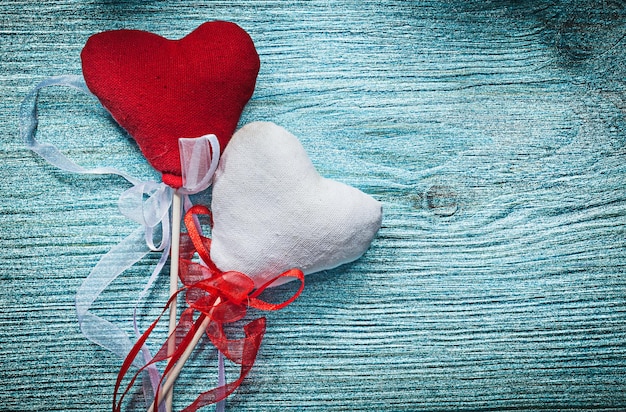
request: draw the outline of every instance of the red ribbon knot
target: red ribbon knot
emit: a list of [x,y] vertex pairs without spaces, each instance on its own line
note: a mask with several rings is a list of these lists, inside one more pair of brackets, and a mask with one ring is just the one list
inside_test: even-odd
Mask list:
[[[248,307],[266,311],[282,309],[296,299],[304,289],[304,273],[298,269],[290,269],[276,276],[257,288],[253,279],[243,273],[235,271],[221,271],[210,258],[210,238],[203,236],[196,215],[211,215],[209,209],[204,206],[195,205],[187,212],[184,219],[187,233],[181,233],[179,276],[183,286],[167,303],[162,313],[139,338],[127,356],[118,374],[113,399],[113,412],[121,412],[121,402],[131,388],[140,373],[152,364],[169,359],[160,382],[162,384],[164,379],[191,343],[195,334],[204,324],[207,336],[215,347],[229,360],[241,366],[240,376],[237,380],[201,393],[194,402],[185,408],[183,412],[192,412],[204,406],[218,402],[230,395],[243,381],[255,362],[265,332],[266,320],[263,316],[242,326],[244,337],[239,339],[231,339],[226,336],[223,325],[239,321],[245,317]],[[117,396],[122,381],[142,347],[173,299],[184,291],[187,307],[182,313],[174,333],[170,335],[152,360],[134,374],[118,402]],[[300,280],[300,287],[290,298],[280,303],[270,303],[258,297],[277,280],[286,277]],[[175,340],[175,352],[168,354],[169,342]],[[200,257],[201,263],[192,261],[196,253]],[[155,396],[155,406],[159,403],[158,392]],[[194,321],[194,316],[196,312],[200,313]]]

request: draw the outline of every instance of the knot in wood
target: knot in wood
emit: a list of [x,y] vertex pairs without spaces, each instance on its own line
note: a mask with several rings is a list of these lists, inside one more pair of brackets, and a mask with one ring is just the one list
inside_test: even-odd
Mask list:
[[426,191],[425,195],[426,205],[435,215],[443,217],[448,217],[453,215],[457,212],[458,208],[457,194],[451,187],[444,185],[433,185]]

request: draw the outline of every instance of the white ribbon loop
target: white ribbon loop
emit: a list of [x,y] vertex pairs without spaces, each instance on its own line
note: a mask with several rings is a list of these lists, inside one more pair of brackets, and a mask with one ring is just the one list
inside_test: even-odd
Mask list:
[[220,154],[220,146],[219,141],[215,135],[211,134],[196,138],[179,138],[179,147],[181,160],[182,170],[183,188],[180,189],[181,193],[188,195],[197,193],[204,190],[210,186],[214,173],[217,168]]
[[[118,208],[123,215],[144,227],[145,231],[145,240],[146,244],[151,251],[163,251],[166,245],[169,245],[170,230],[168,215],[172,201],[173,190],[163,183],[149,182],[143,182],[125,191],[120,197],[118,203]],[[154,232],[161,224],[161,242],[159,246],[155,246],[154,237]]]
[[67,158],[53,145],[48,143],[40,143],[35,139],[35,135],[38,124],[37,105],[40,89],[51,86],[66,86],[71,87],[87,94],[92,95],[86,85],[82,76],[72,75],[64,75],[51,77],[39,83],[26,97],[22,102],[20,109],[20,134],[27,147],[39,155],[51,164],[62,170],[74,173],[83,174],[113,174],[121,176],[133,184],[137,184],[141,181],[116,169],[108,167],[103,167],[91,169],[86,169]]

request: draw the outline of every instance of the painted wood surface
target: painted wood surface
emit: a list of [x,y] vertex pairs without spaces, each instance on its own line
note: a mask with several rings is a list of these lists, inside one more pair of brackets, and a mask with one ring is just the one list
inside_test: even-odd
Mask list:
[[[258,361],[249,377],[227,404],[228,411],[465,410],[576,409],[624,410],[626,406],[626,97],[626,3],[622,1],[289,1],[170,1],[52,0],[38,3],[23,0],[0,3],[0,187],[2,191],[0,231],[0,410],[108,411],[120,360],[85,340],[79,332],[73,307],[74,292],[100,257],[134,228],[116,209],[117,198],[129,185],[115,177],[81,177],[59,172],[23,148],[18,136],[18,103],[37,82],[51,75],[80,73],[79,53],[89,34],[108,29],[137,27],[177,39],[208,19],[233,20],[249,31],[260,53],[262,66],[255,93],[241,121],[269,120],[297,134],[322,175],[359,187],[384,203],[384,225],[368,253],[356,263],[309,277],[304,295],[288,308],[268,316],[269,327]],[[68,156],[85,166],[112,165],[144,178],[156,177],[135,146],[92,99],[62,88],[44,92],[40,105],[40,139],[60,145]],[[156,261],[156,255],[142,262],[110,287],[98,303],[97,312],[117,322],[127,320],[144,275]],[[175,406],[180,409],[199,391],[215,384],[215,355],[209,351],[197,355],[177,386]],[[160,309],[168,290],[165,275],[144,308],[145,322]]]

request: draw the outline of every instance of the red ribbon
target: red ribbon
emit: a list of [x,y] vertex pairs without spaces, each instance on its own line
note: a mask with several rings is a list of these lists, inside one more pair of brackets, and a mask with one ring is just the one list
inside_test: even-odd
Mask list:
[[[118,374],[113,397],[113,412],[121,412],[121,403],[141,372],[154,363],[169,359],[160,384],[182,355],[205,319],[209,320],[206,330],[206,334],[216,348],[227,358],[233,362],[241,365],[240,375],[237,380],[201,393],[194,402],[185,408],[183,412],[193,412],[204,406],[221,401],[231,394],[243,381],[255,362],[265,331],[266,322],[265,317],[258,318],[243,326],[244,339],[229,339],[224,332],[223,325],[241,320],[246,314],[248,307],[266,311],[282,309],[296,299],[304,289],[304,273],[298,269],[290,269],[276,276],[255,290],[254,280],[240,272],[219,270],[210,257],[211,240],[203,236],[196,222],[196,215],[211,215],[207,207],[196,205],[187,212],[184,219],[187,233],[181,234],[180,261],[179,276],[184,286],[175,295],[170,298],[163,311],[137,341],[125,359]],[[136,372],[121,395],[118,403],[117,397],[123,380],[136,357],[174,298],[184,290],[188,307],[182,314],[174,332],[166,341],[151,361]],[[283,302],[275,304],[263,300],[258,297],[268,287],[277,280],[286,276],[300,280],[300,287],[291,297]],[[167,354],[170,340],[175,340],[175,353]],[[191,260],[196,252],[205,265],[196,263]],[[155,396],[154,404],[159,405],[158,392]],[[194,322],[194,315],[196,310],[200,314]]]

